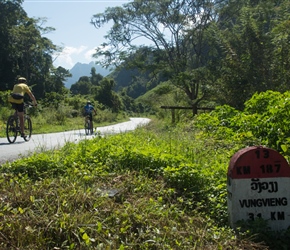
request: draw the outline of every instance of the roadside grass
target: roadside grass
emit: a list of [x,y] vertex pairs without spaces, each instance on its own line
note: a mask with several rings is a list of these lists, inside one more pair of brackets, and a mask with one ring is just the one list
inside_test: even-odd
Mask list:
[[[57,180],[47,179],[43,181],[32,182],[26,179],[14,180],[9,184],[3,183],[6,187],[1,196],[6,201],[1,222],[0,245],[2,249],[9,246],[15,249],[216,249],[220,242],[226,241],[235,244],[236,240],[231,238],[231,230],[226,230],[221,233],[213,231],[209,233],[207,220],[193,213],[189,214],[184,213],[171,197],[172,190],[165,188],[164,181],[148,179],[136,172],[97,177],[94,183],[86,185],[81,181],[63,178]],[[106,192],[112,190],[121,190],[111,198]],[[218,233],[217,239],[213,236]]]
[[227,225],[226,188],[226,174],[228,162],[233,153],[242,145],[233,141],[218,141],[201,136],[197,131],[187,128],[167,126],[153,119],[149,125],[132,132],[82,141],[78,144],[68,143],[61,149],[32,155],[30,157],[1,165],[0,173],[0,249],[207,249],[287,249],[287,238],[277,237],[275,242],[273,236],[267,232],[268,241],[263,243],[258,232],[254,235],[249,232],[235,232]]
[[[43,109],[42,112],[37,114],[36,116],[32,117],[33,126],[33,130],[35,134],[46,133],[59,132],[66,131],[84,129],[84,116],[80,115],[73,117],[70,113],[67,107],[62,109],[56,110],[51,110],[47,108]],[[117,123],[124,121],[129,120],[129,117],[124,113],[120,113],[116,114],[108,110],[100,110],[97,115],[93,117],[94,127]]]
[[[33,134],[42,134],[59,132],[84,129],[84,117],[80,116],[73,117],[68,115],[63,114],[59,115],[56,115],[57,112],[49,110],[45,110],[40,113],[35,114],[31,116],[33,129]],[[125,113],[115,114],[105,110],[106,111],[100,111],[97,116],[93,120],[95,129],[97,127],[99,127],[114,124],[125,121],[129,121],[129,117]],[[6,116],[0,120],[0,137],[6,137],[6,123],[7,119]]]

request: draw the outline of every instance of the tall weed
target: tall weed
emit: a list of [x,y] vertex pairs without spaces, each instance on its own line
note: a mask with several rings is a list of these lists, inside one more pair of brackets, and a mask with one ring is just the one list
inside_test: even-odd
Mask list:
[[[27,159],[23,159],[1,166],[2,193],[9,205],[1,212],[10,214],[12,210],[16,219],[11,227],[3,232],[12,239],[15,245],[19,236],[26,239],[21,242],[21,246],[34,246],[38,250],[43,242],[51,247],[59,247],[63,244],[68,246],[73,244],[82,247],[96,246],[100,244],[107,245],[109,240],[114,248],[129,245],[143,249],[152,248],[178,248],[185,245],[192,249],[200,247],[206,247],[214,239],[209,235],[205,239],[200,238],[206,227],[207,222],[197,214],[194,215],[195,219],[191,218],[194,209],[199,209],[202,214],[212,210],[221,202],[220,198],[213,199],[214,193],[207,195],[205,191],[212,191],[207,186],[213,180],[221,177],[212,173],[219,171],[225,172],[226,166],[218,166],[221,170],[213,169],[212,161],[202,159],[205,153],[202,146],[186,133],[182,133],[177,130],[156,134],[145,129],[139,129],[135,132],[81,141],[79,144],[68,143],[62,149],[33,155]],[[107,190],[116,190],[121,193],[116,196],[115,204],[98,196]],[[20,199],[9,193],[12,186],[16,186],[15,191]],[[24,219],[29,213],[32,219],[28,225]],[[32,232],[37,232],[38,241],[33,241]],[[207,158],[217,163],[219,157]],[[211,197],[211,207],[204,204]],[[95,241],[85,240],[87,236]],[[117,235],[116,239],[107,235]],[[184,145],[190,141],[191,145]],[[190,148],[195,145],[194,151]],[[5,221],[11,224],[12,220]],[[27,190],[21,194],[22,189]],[[198,232],[192,235],[192,231]],[[55,201],[50,204],[49,200]],[[25,231],[25,227],[30,230]]]
[[[230,158],[238,149],[265,139],[255,137],[254,131],[245,129],[251,127],[251,119],[254,114],[238,111],[226,106],[218,108],[210,114],[202,114],[189,123],[171,126],[155,121],[145,128],[140,128],[133,132],[103,137],[99,136],[91,140],[84,140],[77,144],[68,143],[61,149],[50,152],[46,152],[3,165],[0,170],[1,193],[0,197],[3,201],[0,212],[5,220],[0,218],[0,225],[2,236],[1,247],[16,246],[22,249],[64,248],[73,249],[225,249],[252,249],[275,249],[274,239],[277,235],[269,234],[264,244],[259,243],[259,235],[250,239],[248,233],[238,234],[230,229],[227,222],[226,189],[226,173]],[[279,249],[287,247],[285,239],[279,246]]]

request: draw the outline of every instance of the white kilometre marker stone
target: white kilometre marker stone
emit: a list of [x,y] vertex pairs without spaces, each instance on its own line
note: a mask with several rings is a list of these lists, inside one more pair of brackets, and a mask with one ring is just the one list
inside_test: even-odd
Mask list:
[[230,224],[232,228],[236,228],[239,220],[253,220],[260,218],[268,221],[268,224],[272,230],[282,230],[287,229],[290,225],[290,168],[285,158],[275,150],[259,146],[260,147],[253,146],[241,150],[234,154],[229,163],[227,178],[228,178],[227,188],[228,194],[228,208]]

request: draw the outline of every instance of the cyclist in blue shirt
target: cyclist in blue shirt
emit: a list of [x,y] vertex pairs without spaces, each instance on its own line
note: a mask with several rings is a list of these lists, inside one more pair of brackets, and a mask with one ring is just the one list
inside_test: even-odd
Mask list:
[[89,116],[90,124],[91,128],[90,126],[91,131],[93,131],[93,118],[92,113],[93,111],[96,116],[97,113],[95,109],[92,105],[90,101],[88,99],[86,106],[85,104],[84,109],[85,117]]

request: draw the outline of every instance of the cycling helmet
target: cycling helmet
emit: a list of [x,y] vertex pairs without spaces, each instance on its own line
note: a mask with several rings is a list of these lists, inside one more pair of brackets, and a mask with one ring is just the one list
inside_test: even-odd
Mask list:
[[23,77],[19,77],[18,80],[19,83],[26,83],[26,78]]
[[90,102],[88,99],[87,104],[91,104],[91,100]]

